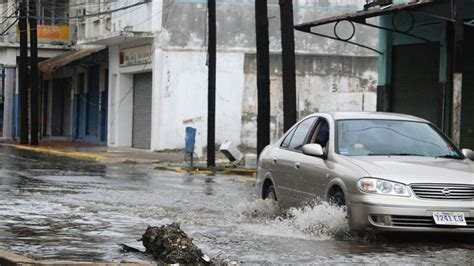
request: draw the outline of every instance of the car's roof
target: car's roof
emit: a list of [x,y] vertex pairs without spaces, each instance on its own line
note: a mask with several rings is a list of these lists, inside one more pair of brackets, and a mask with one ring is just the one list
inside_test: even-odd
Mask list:
[[369,119],[392,120],[411,121],[424,122],[428,122],[427,120],[413,116],[409,115],[395,113],[377,112],[358,112],[352,111],[354,112],[328,112],[327,114],[333,117],[334,120],[357,119]]

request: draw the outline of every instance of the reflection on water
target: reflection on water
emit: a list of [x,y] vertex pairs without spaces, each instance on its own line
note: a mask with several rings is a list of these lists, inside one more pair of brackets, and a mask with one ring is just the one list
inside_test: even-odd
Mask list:
[[321,203],[315,203],[302,208],[283,212],[271,201],[255,200],[254,186],[236,182],[234,177],[223,176],[209,177],[201,175],[189,175],[154,171],[151,166],[135,165],[118,165],[106,166],[98,164],[19,152],[2,148],[0,176],[0,248],[43,259],[63,259],[87,261],[121,261],[129,258],[129,254],[120,253],[119,243],[135,243],[149,225],[161,225],[175,221],[181,223],[182,227],[209,256],[223,256],[243,262],[274,263],[331,263],[343,262],[366,263],[449,263],[470,264],[474,258],[474,242],[471,237],[449,237],[437,235],[397,237],[390,236],[364,237],[348,235],[344,210]]

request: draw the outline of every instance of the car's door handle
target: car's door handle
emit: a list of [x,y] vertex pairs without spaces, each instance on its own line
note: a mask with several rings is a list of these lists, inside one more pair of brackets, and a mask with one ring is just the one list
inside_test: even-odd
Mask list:
[[297,169],[300,169],[301,166],[300,163],[295,163],[294,167]]
[[273,157],[272,160],[273,164],[276,164],[277,162],[277,158]]

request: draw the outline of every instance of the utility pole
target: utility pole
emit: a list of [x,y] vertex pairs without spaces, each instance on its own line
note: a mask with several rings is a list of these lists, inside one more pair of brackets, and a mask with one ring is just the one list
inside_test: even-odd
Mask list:
[[269,43],[268,17],[267,4],[267,0],[256,0],[255,3],[256,38],[257,62],[257,77],[258,103],[257,126],[257,152],[259,156],[262,151],[270,142],[270,72]]
[[28,114],[28,89],[29,85],[28,78],[28,47],[27,24],[27,0],[20,0],[19,5],[19,23],[18,23],[20,39],[20,47],[19,70],[19,116],[20,124],[19,122],[20,132],[20,144],[29,144]]
[[[464,29],[465,7],[465,0],[454,0],[452,3],[452,15],[456,21],[451,22],[450,29],[447,34],[450,38],[450,45],[452,56],[452,90],[449,92],[450,106],[449,110],[452,110],[450,128],[451,137],[456,145],[461,145],[461,120],[462,111],[456,112],[454,109],[453,102],[456,98],[455,95],[459,95],[459,99],[462,99],[462,90],[468,88],[463,88],[464,47]],[[462,110],[462,105],[460,109]]]
[[39,145],[39,96],[38,75],[39,77],[38,68],[38,53],[37,30],[37,23],[36,0],[29,0],[29,15],[28,19],[30,30],[30,90],[31,94],[30,99],[31,125],[31,145]]
[[293,13],[293,5],[292,0],[279,0],[280,10],[281,32],[282,56],[283,86],[283,106],[284,128],[285,133],[288,130],[297,122],[296,93],[295,54],[294,26]]
[[208,26],[209,30],[208,37],[208,104],[208,118],[207,141],[207,167],[215,167],[215,118],[216,96],[216,0],[208,0]]

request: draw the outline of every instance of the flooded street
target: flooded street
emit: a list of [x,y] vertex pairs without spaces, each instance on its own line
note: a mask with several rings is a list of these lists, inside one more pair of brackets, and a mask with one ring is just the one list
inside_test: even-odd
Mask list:
[[219,256],[245,263],[338,263],[342,262],[363,263],[426,263],[471,264],[474,260],[474,236],[420,235],[395,238],[383,236],[353,236],[348,233],[344,211],[324,204],[293,210],[282,219],[275,207],[269,202],[258,200],[254,187],[243,178],[232,176],[214,176],[179,174],[154,170],[152,165],[131,165],[127,164],[107,165],[15,151],[2,147],[0,151],[1,160],[0,181],[0,248],[31,257],[45,259],[62,259],[84,261],[109,261],[120,262],[132,255],[120,252],[119,243],[142,245],[138,240],[148,225],[158,226],[178,221],[183,229],[206,254],[212,257]]

